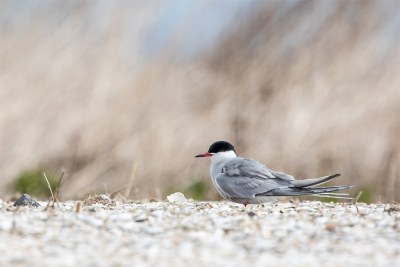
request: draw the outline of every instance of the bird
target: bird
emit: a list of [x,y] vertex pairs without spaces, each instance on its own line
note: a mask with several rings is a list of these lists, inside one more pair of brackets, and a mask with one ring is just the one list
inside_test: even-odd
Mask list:
[[253,159],[249,158],[242,158],[237,156],[234,146],[226,141],[217,141],[212,144],[207,152],[202,154],[197,155],[194,157],[209,157],[211,161],[210,173],[212,182],[219,193],[223,198],[233,202],[244,204],[245,208],[249,204],[259,204],[269,202],[279,196],[301,196],[306,195],[346,199],[352,198],[342,197],[349,194],[329,193],[331,192],[354,187],[355,185],[321,187],[315,187],[315,186],[328,182],[340,176],[340,174],[336,174],[313,179],[299,180],[295,180],[293,176],[284,173],[271,170],[264,165]]

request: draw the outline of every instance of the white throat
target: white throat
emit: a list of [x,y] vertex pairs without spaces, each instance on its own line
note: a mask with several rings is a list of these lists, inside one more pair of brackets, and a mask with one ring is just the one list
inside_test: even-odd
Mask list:
[[231,150],[232,151],[221,152],[215,153],[211,158],[212,163],[218,163],[228,161],[232,159],[237,157],[236,153],[235,152]]

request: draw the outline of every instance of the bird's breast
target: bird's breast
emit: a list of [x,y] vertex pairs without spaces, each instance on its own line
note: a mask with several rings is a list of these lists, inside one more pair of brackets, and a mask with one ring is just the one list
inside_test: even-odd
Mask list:
[[221,189],[220,188],[216,182],[216,177],[220,174],[222,173],[223,165],[225,164],[221,163],[217,163],[217,164],[212,163],[210,169],[210,173],[211,179],[215,187],[221,196],[226,199],[230,200],[223,190]]

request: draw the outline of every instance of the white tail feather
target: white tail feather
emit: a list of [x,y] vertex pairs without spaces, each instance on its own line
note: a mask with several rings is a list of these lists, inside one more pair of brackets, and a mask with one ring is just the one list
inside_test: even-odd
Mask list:
[[341,197],[339,196],[323,195],[319,194],[315,194],[311,196],[321,197],[330,198],[345,199],[350,199],[350,200],[354,198]]
[[322,195],[337,195],[341,196],[339,195],[345,196],[346,194],[346,196],[350,194],[346,193],[319,193]]

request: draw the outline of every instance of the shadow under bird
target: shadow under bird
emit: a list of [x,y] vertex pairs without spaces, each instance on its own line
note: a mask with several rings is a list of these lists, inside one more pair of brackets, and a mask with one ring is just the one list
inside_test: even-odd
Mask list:
[[344,194],[328,193],[331,192],[354,187],[354,185],[346,186],[313,187],[330,181],[341,175],[337,174],[313,179],[299,180],[295,180],[293,176],[271,170],[262,164],[252,159],[246,159],[237,156],[233,145],[225,141],[217,141],[210,146],[208,152],[194,157],[210,157],[211,161],[210,173],[213,184],[222,197],[228,200],[246,205],[249,204],[258,204],[270,201],[275,197],[282,196],[299,196],[306,195],[346,199],[352,198],[341,197],[349,194]]

